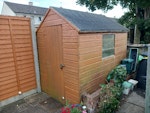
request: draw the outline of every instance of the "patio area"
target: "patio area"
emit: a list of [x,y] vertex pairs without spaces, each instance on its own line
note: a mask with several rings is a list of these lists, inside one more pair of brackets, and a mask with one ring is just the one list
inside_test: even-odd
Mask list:
[[60,113],[61,108],[63,105],[56,100],[50,97],[46,94],[42,92],[43,93],[37,93],[27,97],[23,99],[8,105],[3,107],[4,108],[0,108],[0,113]]
[[[3,107],[4,108],[0,108],[0,113],[61,113],[61,108],[64,106],[56,100],[52,98],[46,94],[42,92],[43,93],[37,93],[27,97],[21,100],[8,105]],[[121,106],[120,107],[116,113],[144,113],[145,96],[145,92],[139,89],[134,89],[134,91],[130,92],[131,93],[127,96],[124,96],[121,102]]]

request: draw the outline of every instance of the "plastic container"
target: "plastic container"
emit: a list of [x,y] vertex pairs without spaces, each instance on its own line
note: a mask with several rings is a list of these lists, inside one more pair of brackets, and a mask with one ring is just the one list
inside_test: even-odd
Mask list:
[[133,66],[133,59],[123,59],[121,62],[121,64],[126,65],[127,73],[128,74],[130,74],[132,72]]
[[128,95],[129,94],[131,87],[132,89],[132,84],[126,81],[124,83],[123,81],[123,86],[124,90],[123,88],[123,94]]
[[133,90],[136,85],[137,85],[138,81],[136,80],[131,79],[127,81],[132,84],[131,90]]

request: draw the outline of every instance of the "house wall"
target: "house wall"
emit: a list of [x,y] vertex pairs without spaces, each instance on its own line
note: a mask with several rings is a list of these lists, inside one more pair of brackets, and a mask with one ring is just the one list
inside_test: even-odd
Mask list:
[[122,59],[126,57],[127,38],[127,33],[114,33],[115,35],[115,54],[111,56],[104,58],[102,58],[102,37],[104,33],[96,33],[94,34],[80,34],[79,37],[79,70],[80,88],[80,94],[84,93],[85,92],[91,93],[99,88],[99,84],[101,83],[105,83],[105,80],[108,74],[115,66],[119,64]]
[[45,82],[48,76],[46,62],[48,58],[45,56],[49,56],[47,54],[48,47],[47,49],[46,46],[48,43],[46,42],[44,29],[49,26],[62,25],[62,39],[63,57],[63,61],[65,66],[63,69],[64,83],[65,99],[70,101],[72,103],[79,103],[79,98],[80,100],[79,93],[79,67],[78,62],[79,64],[78,58],[79,60],[78,53],[78,33],[73,27],[69,25],[69,23],[65,21],[66,20],[54,11],[53,10],[49,10],[49,11],[40,27],[37,32],[38,47],[39,55],[39,59],[41,76],[41,80],[42,90],[45,92],[47,92],[48,85],[47,82]]
[[1,15],[7,15],[12,16],[16,16],[16,14],[9,8],[5,2],[4,1],[1,13]]
[[[39,15],[27,14],[20,13],[16,13],[17,16],[22,17],[27,17],[31,18],[33,22],[35,27],[38,27],[42,21],[44,17],[43,15]],[[41,17],[41,21],[40,22],[39,17]]]
[[[38,27],[42,20],[43,20],[44,16],[42,15],[26,14],[22,13],[14,13],[8,6],[5,2],[4,2],[1,13],[2,15],[15,16],[24,17],[28,17],[32,19],[33,19],[34,25],[34,27]],[[41,21],[40,22],[39,17],[41,17]]]
[[[36,80],[34,68],[34,63],[32,46],[31,31],[30,24],[30,20],[25,18],[11,17],[4,16],[0,16],[0,101],[5,100],[15,96],[15,99],[17,98],[16,96],[20,94],[18,93],[21,92],[23,98],[24,93],[30,91],[34,89],[36,89]],[[4,105],[6,103],[3,101]]]

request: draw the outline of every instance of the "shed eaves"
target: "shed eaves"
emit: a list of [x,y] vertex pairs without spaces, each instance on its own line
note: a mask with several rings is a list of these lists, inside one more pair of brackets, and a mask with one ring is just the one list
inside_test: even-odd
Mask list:
[[103,15],[96,14],[85,12],[77,11],[68,9],[52,7],[52,8],[64,17],[70,22],[78,28],[80,32],[128,32],[128,29],[123,26],[116,21],[114,21],[114,20]]
[[49,8],[44,8],[35,6],[27,5],[19,4],[8,2],[5,1],[5,2],[9,7],[10,8],[16,13],[32,14],[37,15],[45,15],[48,9]]

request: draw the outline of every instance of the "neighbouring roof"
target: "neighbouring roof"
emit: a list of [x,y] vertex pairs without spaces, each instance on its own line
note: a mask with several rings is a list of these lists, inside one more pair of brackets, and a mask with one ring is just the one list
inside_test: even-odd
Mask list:
[[47,13],[48,8],[37,7],[37,6],[26,5],[14,3],[3,1],[9,6],[10,10],[11,8],[13,12],[18,13],[30,14],[39,15],[45,15],[46,11]]
[[90,13],[86,12],[77,11],[68,9],[52,7],[52,8],[74,25],[81,31],[79,32],[128,32],[128,29],[123,26],[116,21],[114,21],[114,19],[109,18],[103,15]]

